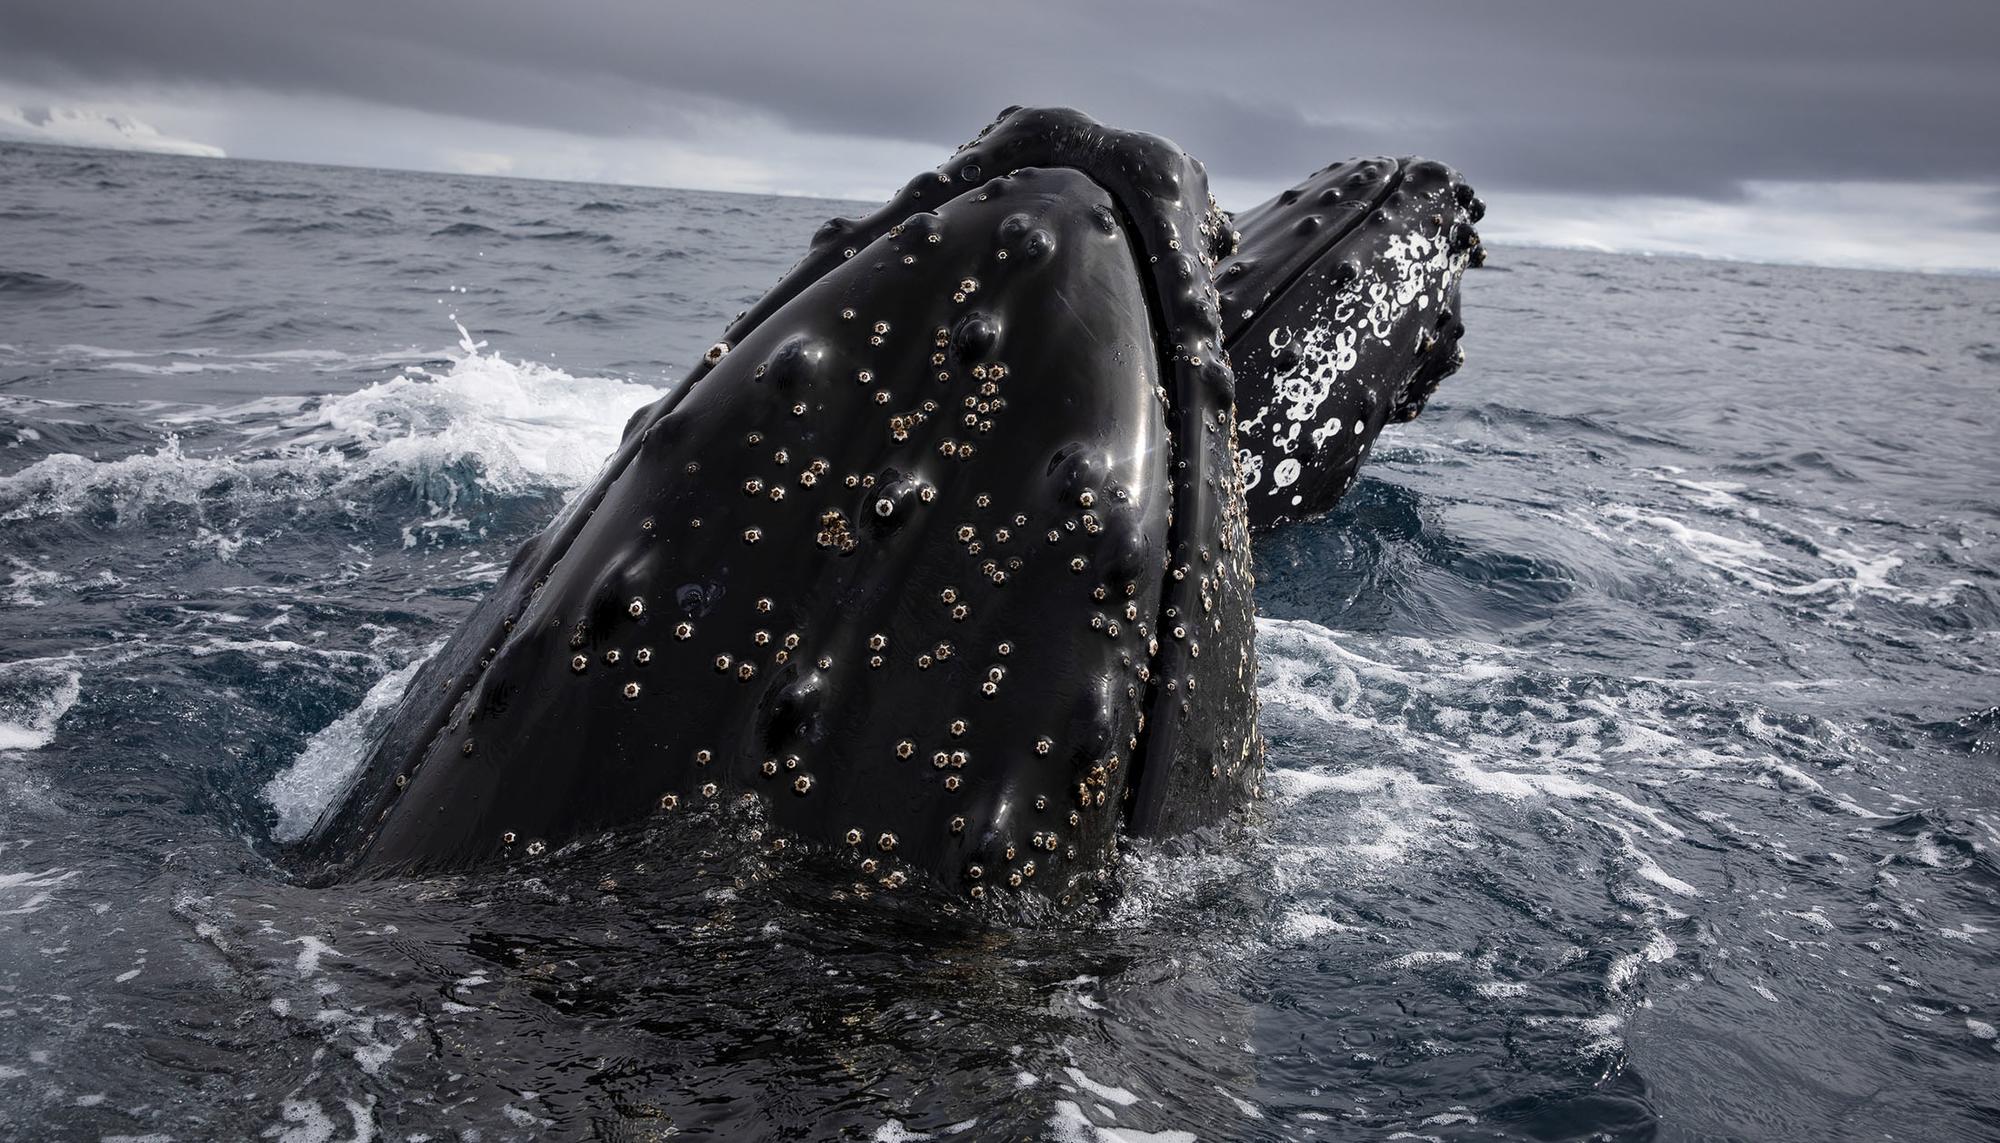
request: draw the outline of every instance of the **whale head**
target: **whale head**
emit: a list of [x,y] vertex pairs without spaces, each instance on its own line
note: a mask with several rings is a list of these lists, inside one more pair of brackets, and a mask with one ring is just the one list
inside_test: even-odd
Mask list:
[[1439,383],[1462,364],[1459,291],[1463,272],[1484,260],[1475,226],[1485,206],[1457,173],[1435,161],[1375,157],[1336,163],[1235,219],[1241,242],[1218,268],[1223,330],[1238,382],[1239,454],[1253,527],[1320,515],[1335,506],[1384,425],[1416,418]]
[[570,840],[656,817],[753,802],[782,842],[819,846],[884,888],[924,878],[978,899],[1020,892],[1071,898],[1102,879],[1121,832],[1161,833],[1207,822],[1241,803],[1258,780],[1246,519],[1232,452],[1231,387],[1205,251],[1222,231],[1199,167],[1161,139],[1109,130],[1072,111],[1016,111],[871,216],[829,224],[801,265],[733,326],[679,391],[637,415],[606,471],[548,530],[525,546],[490,597],[413,683],[352,794],[323,821],[308,849],[332,874],[421,872],[540,857]]

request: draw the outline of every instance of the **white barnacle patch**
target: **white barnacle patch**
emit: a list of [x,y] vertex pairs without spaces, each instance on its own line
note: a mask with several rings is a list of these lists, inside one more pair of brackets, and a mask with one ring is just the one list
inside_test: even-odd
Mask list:
[[1324,447],[1327,441],[1337,436],[1343,428],[1343,423],[1340,417],[1331,417],[1311,431],[1310,438],[1316,449]]
[[1274,467],[1273,474],[1274,487],[1286,487],[1294,483],[1300,475],[1301,467],[1299,461],[1292,457],[1285,457]]
[[1244,488],[1246,492],[1257,487],[1261,480],[1263,471],[1263,457],[1246,448],[1238,451],[1238,468],[1243,478]]
[[[1442,305],[1453,281],[1463,274],[1468,256],[1452,253],[1445,235],[1412,231],[1389,236],[1379,257],[1350,282],[1324,298],[1294,326],[1274,327],[1267,336],[1273,358],[1289,360],[1288,367],[1272,376],[1273,402],[1240,421],[1237,428],[1252,440],[1238,461],[1247,489],[1260,485],[1264,474],[1259,454],[1290,456],[1300,447],[1300,426],[1312,426],[1306,437],[1315,450],[1322,449],[1348,427],[1338,418],[1320,419],[1323,405],[1338,394],[1351,391],[1355,383],[1350,377],[1368,338],[1389,346],[1408,311]],[[1355,435],[1366,435],[1366,418],[1351,425]],[[1295,482],[1275,479],[1271,486],[1273,493]]]

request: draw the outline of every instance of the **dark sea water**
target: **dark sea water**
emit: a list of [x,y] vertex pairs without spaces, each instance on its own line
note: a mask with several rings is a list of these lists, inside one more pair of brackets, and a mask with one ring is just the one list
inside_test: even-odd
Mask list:
[[858,899],[808,858],[770,856],[739,821],[685,822],[587,844],[546,870],[309,890],[289,881],[282,849],[331,798],[413,669],[610,448],[629,411],[657,395],[789,265],[833,203],[0,146],[0,1139],[346,1140],[755,1138],[1156,1140],[2000,1139],[2000,501],[2000,282],[1503,249],[1464,288],[1470,362],[1415,424],[1393,429],[1340,512],[1259,542],[1260,680],[1272,770],[1265,800],[1224,836],[1127,853],[1117,905],[1085,920],[1009,927],[943,917],[922,898]]

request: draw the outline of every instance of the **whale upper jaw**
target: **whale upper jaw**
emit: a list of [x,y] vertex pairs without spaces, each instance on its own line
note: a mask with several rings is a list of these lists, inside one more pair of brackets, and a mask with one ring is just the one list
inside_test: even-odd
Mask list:
[[1439,383],[1462,364],[1459,289],[1463,271],[1484,261],[1475,226],[1485,207],[1456,171],[1425,159],[1370,158],[1336,163],[1233,220],[1241,239],[1236,253],[1218,266],[1224,335],[1238,378],[1237,427],[1252,524],[1260,529],[1321,514],[1335,507],[1384,425],[1415,418]]
[[326,875],[418,872],[539,856],[567,839],[708,803],[756,800],[782,834],[826,846],[887,886],[921,874],[964,893],[1074,896],[1102,878],[1119,832],[1164,833],[1210,822],[1244,802],[1258,781],[1246,520],[1231,453],[1230,380],[1204,257],[1219,237],[1199,167],[1161,140],[1108,130],[1073,112],[1016,111],[870,218],[839,223],[673,396],[636,416],[606,472],[547,531],[525,545],[500,585],[413,684],[352,795],[329,815],[306,848]]

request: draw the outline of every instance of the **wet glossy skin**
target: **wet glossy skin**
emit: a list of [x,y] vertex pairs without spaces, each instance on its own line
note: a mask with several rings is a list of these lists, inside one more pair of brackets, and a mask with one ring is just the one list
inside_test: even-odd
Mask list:
[[1485,207],[1457,173],[1435,161],[1379,158],[1336,163],[1234,220],[1241,237],[1237,252],[1218,266],[1225,339],[1238,381],[1237,406],[1239,456],[1253,528],[1321,515],[1337,504],[1385,424],[1414,419],[1438,384],[1462,364],[1459,283],[1464,271],[1484,260],[1474,228]]
[[801,265],[733,327],[686,386],[638,416],[600,481],[518,556],[504,581],[414,682],[352,796],[324,822],[307,849],[325,874],[414,871],[541,855],[590,831],[746,797],[760,802],[779,835],[825,845],[886,887],[923,873],[976,898],[1025,889],[1063,898],[1096,882],[1120,829],[1157,834],[1212,821],[1244,801],[1259,779],[1245,518],[1230,445],[1228,364],[1221,354],[1206,254],[1220,238],[1199,167],[1161,139],[1110,131],[1073,112],[1015,112],[871,217],[830,226]]

